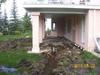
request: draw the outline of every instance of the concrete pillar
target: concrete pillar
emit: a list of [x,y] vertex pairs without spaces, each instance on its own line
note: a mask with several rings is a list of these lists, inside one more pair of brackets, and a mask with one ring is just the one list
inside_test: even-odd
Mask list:
[[87,14],[86,18],[87,22],[86,20],[87,25],[86,23],[87,27],[86,26],[87,32],[87,34],[86,32],[87,36],[87,49],[90,51],[94,51],[94,49],[98,46],[99,48],[98,44],[99,45],[97,41],[97,38],[100,38],[100,21],[99,23],[100,17],[100,10],[95,10],[97,9],[91,10],[93,9],[89,10],[88,14]]
[[94,48],[94,37],[93,39],[94,35],[94,25],[93,27],[94,23],[94,15],[93,17],[94,13],[93,10],[89,10],[86,16],[86,29],[85,29],[87,33],[86,34],[86,40],[85,44],[86,42],[85,46],[87,47],[85,47],[88,51],[92,51]]
[[30,53],[40,53],[39,44],[39,17],[40,13],[38,12],[33,12],[32,15],[32,51],[27,52]]

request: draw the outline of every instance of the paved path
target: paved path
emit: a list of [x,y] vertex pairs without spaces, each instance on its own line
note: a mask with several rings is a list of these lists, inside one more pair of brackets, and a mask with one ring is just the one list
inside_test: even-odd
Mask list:
[[100,58],[100,54],[93,51],[91,53]]

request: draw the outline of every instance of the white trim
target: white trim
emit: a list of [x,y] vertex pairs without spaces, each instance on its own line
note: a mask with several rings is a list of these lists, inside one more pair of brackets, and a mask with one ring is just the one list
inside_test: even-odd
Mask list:
[[45,4],[41,5],[40,4],[38,5],[39,4],[34,5],[36,4],[30,5],[25,4],[27,5],[25,5],[24,3],[23,7],[26,8],[68,8],[81,9],[100,9],[100,6],[98,5],[63,5],[57,4],[59,5],[55,4],[57,5],[51,4],[43,5]]
[[41,13],[46,13],[50,14],[48,13],[52,14],[56,14],[54,13],[59,14],[87,14],[84,12],[73,12],[75,11],[71,12],[57,12],[51,11],[53,12],[45,11],[41,11]]

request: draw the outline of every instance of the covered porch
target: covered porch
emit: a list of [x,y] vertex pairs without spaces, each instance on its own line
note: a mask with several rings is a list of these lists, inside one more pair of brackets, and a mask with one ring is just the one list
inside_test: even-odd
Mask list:
[[95,45],[93,39],[93,34],[90,33],[94,31],[93,30],[91,27],[91,24],[93,28],[93,11],[95,10],[89,10],[89,8],[77,7],[78,8],[74,7],[67,7],[61,6],[63,7],[52,7],[54,8],[48,7],[25,7],[26,10],[30,12],[31,12],[32,16],[32,27],[33,39],[32,43],[33,43],[32,51],[29,52],[32,53],[38,53],[42,52],[40,50],[39,44],[42,43],[42,42],[45,37],[45,30],[46,26],[45,21],[46,23],[46,18],[50,18],[51,20],[51,32],[50,36],[55,36],[55,37],[59,36],[63,36],[72,41],[75,42],[83,47],[87,50],[93,50]]
[[45,12],[44,13],[42,12],[32,12],[32,24],[33,42],[32,40],[33,44],[33,47],[31,52],[35,53],[39,53],[40,51],[39,44],[42,43],[42,42],[45,37],[46,27],[46,23],[45,23],[47,18],[51,19],[51,23],[48,25],[51,25],[51,32],[49,36],[56,37],[60,36],[61,38],[62,36],[65,37],[70,40],[77,43],[78,44],[84,47],[85,47],[85,35],[86,37],[85,30],[85,20],[86,12],[87,12],[86,10],[83,12],[80,11],[79,13],[76,9],[76,11],[69,10],[71,11],[66,10],[69,11],[65,13],[64,11],[62,12],[54,12],[55,10],[50,12],[49,13]]

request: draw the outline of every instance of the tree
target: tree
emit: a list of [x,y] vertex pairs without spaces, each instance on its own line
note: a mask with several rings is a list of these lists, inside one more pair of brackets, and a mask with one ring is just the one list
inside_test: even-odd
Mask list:
[[2,32],[4,27],[3,25],[4,19],[3,21],[2,16],[1,13],[2,15],[1,7],[2,3],[6,2],[6,0],[0,0],[0,32]]
[[1,17],[1,4],[7,1],[5,0],[0,0],[0,19]]
[[3,3],[7,0],[0,0],[0,3]]
[[10,28],[12,34],[14,34],[18,26],[18,23],[17,12],[16,0],[13,0],[12,7],[11,15]]
[[27,12],[23,18],[23,21],[24,31],[31,30],[32,30],[32,25],[30,19],[30,17]]
[[5,7],[4,13],[3,22],[2,27],[3,25],[2,32],[4,35],[8,34],[9,30],[9,26],[7,18],[6,8]]

